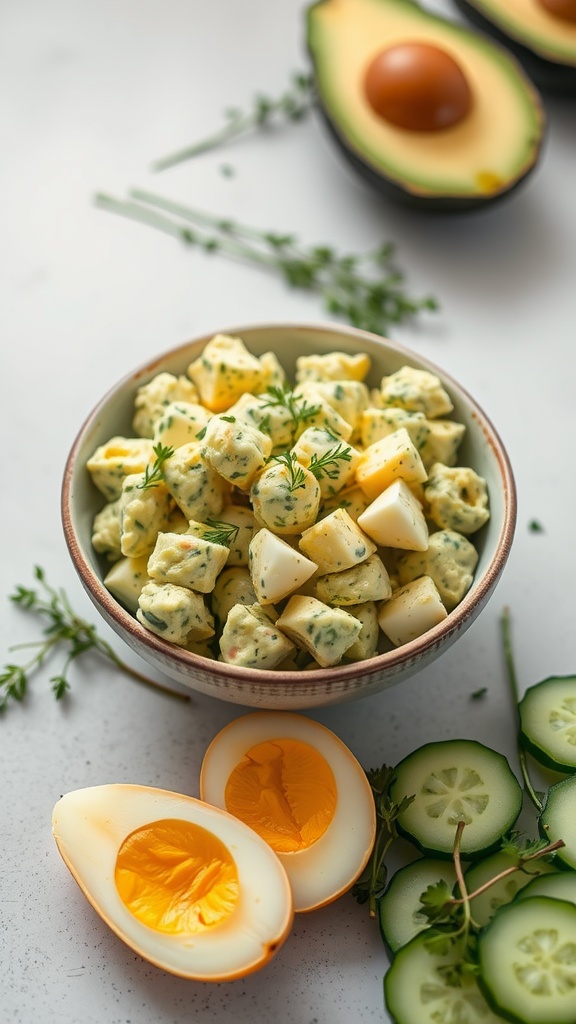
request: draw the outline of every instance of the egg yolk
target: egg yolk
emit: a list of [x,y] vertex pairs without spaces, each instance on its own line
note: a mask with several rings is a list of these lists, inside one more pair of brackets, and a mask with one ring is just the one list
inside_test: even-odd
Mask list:
[[318,751],[306,743],[289,738],[279,738],[260,743],[250,749],[231,773],[225,788],[225,802],[227,810],[252,828],[278,853],[289,853],[303,850],[315,843],[325,832],[333,817],[337,800],[336,782],[330,766]]
[[149,823],[131,833],[123,842],[118,853],[115,868],[115,883],[122,901],[137,919],[154,930],[173,935],[194,934],[219,924],[233,912],[239,898],[239,885],[236,866],[228,848],[214,835],[202,827],[184,820],[166,819]]
[[466,117],[472,106],[472,93],[465,75],[455,60],[447,53],[438,47],[426,43],[409,42],[396,45],[381,51],[368,66],[364,82],[365,95],[372,110],[381,118],[401,128],[418,131],[436,131],[445,129],[458,123]]
[[545,8],[549,13],[558,18],[569,22],[576,23],[576,0],[539,0],[541,6]]

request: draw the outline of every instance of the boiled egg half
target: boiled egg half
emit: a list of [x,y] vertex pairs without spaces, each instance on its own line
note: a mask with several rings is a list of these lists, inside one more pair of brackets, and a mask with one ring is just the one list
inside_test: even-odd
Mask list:
[[227,811],[247,824],[274,850],[289,878],[293,893],[295,911],[309,911],[330,903],[351,887],[363,871],[373,847],[376,825],[374,800],[365,772],[347,746],[328,728],[304,716],[281,711],[249,713],[233,721],[218,733],[207,749],[201,768],[200,789],[202,799]]
[[269,845],[255,831],[230,814],[191,797],[145,786],[113,784],[76,790],[60,798],[53,811],[53,833],[61,855],[89,902],[117,935],[139,955],[164,970],[191,980],[226,981],[252,973],[267,963],[289,935],[293,920],[293,899],[286,872]]

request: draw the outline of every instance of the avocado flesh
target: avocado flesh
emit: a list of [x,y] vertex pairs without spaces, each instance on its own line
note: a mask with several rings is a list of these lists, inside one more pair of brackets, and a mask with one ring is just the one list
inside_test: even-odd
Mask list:
[[[506,193],[529,173],[537,160],[543,132],[542,107],[537,93],[511,57],[490,41],[426,11],[409,0],[321,0],[308,10],[308,44],[313,60],[320,105],[336,137],[357,167],[363,164],[372,180],[380,178],[407,196],[432,201],[445,199],[444,207],[478,204]],[[414,132],[395,127],[373,113],[364,95],[363,81],[367,65],[384,49],[405,41],[429,42],[445,50],[458,62],[468,78],[474,94],[473,111],[459,124],[439,132]]]
[[523,65],[531,78],[541,89],[556,93],[572,95],[576,94],[576,25],[546,13],[536,0],[506,0],[505,4],[500,0],[455,0],[455,6],[475,25],[509,48]]
[[531,49],[545,59],[560,63],[576,65],[576,25],[551,14],[536,0],[478,0],[468,0],[466,6],[474,8],[503,32],[508,37]]

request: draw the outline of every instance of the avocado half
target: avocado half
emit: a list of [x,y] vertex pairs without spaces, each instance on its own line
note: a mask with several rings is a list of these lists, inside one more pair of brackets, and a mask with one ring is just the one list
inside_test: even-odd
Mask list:
[[[443,211],[458,211],[481,207],[507,196],[533,171],[541,151],[544,129],[544,115],[540,96],[515,59],[509,53],[489,39],[428,12],[410,0],[320,0],[307,9],[307,43],[313,64],[319,107],[334,138],[355,169],[390,198],[421,207]],[[375,57],[385,49],[408,41],[431,44],[455,58],[468,80],[473,96],[472,110],[459,124],[436,131],[416,131],[398,127],[376,114],[366,98],[364,86],[366,71]]]
[[516,0],[512,3],[505,3],[500,0],[454,0],[455,4],[472,22],[511,50],[520,61],[532,79],[543,91],[576,95],[576,22],[568,21],[552,14],[536,0]]

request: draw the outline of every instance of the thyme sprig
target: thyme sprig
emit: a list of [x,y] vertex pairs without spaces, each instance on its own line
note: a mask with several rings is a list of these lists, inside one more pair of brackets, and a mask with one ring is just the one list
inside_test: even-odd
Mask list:
[[146,466],[143,481],[137,485],[138,489],[146,490],[157,486],[164,478],[164,464],[174,453],[174,448],[170,446],[164,446],[160,443],[152,447],[155,455],[155,462],[150,466]]
[[376,917],[378,900],[383,896],[387,880],[387,869],[385,858],[392,844],[398,837],[396,818],[413,802],[413,796],[403,798],[399,804],[392,801],[389,794],[389,789],[394,773],[394,768],[384,765],[378,769],[370,769],[366,773],[374,797],[376,812],[376,837],[370,858],[363,873],[353,887],[352,892],[358,903],[368,903],[370,917]]
[[220,146],[235,137],[253,129],[268,129],[276,122],[295,122],[301,120],[310,110],[314,104],[316,96],[312,75],[301,72],[294,72],[291,76],[289,88],[278,97],[271,97],[258,93],[253,99],[251,108],[246,111],[233,107],[224,111],[225,123],[219,130],[203,139],[153,162],[150,170],[157,172],[165,170]]
[[394,249],[391,243],[384,243],[361,254],[343,254],[328,245],[303,246],[295,235],[257,229],[232,220],[191,208],[141,189],[133,189],[124,200],[98,193],[95,200],[97,206],[154,228],[180,240],[185,245],[261,267],[279,274],[288,286],[320,295],[327,313],[341,318],[357,327],[385,335],[390,327],[413,317],[419,313],[439,309],[435,297],[413,298],[406,293],[403,274],[394,263]]
[[9,599],[24,610],[38,614],[47,621],[41,640],[15,645],[10,650],[32,649],[34,653],[25,664],[7,663],[0,674],[0,713],[4,712],[11,701],[22,702],[27,697],[32,676],[59,646],[63,646],[67,652],[61,670],[50,678],[51,688],[56,700],[60,700],[68,693],[70,686],[68,675],[70,667],[78,657],[90,651],[95,652],[114,664],[120,670],[139,682],[183,701],[189,701],[189,696],[174,690],[143,675],[122,660],[106,640],[99,636],[95,626],[83,619],[74,612],[65,591],[53,588],[46,580],[45,571],[39,566],[34,566],[34,575],[39,584],[39,589],[30,588],[19,585]]

